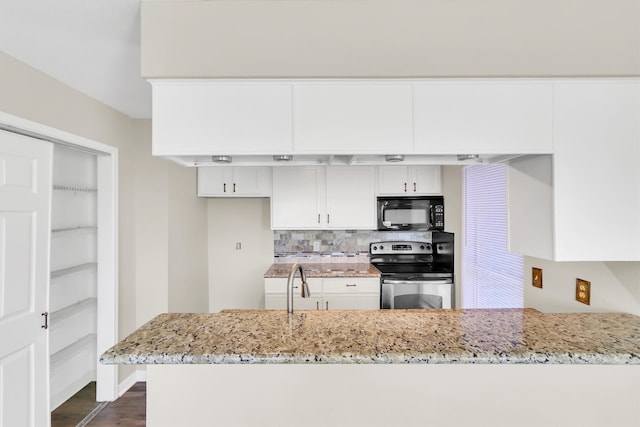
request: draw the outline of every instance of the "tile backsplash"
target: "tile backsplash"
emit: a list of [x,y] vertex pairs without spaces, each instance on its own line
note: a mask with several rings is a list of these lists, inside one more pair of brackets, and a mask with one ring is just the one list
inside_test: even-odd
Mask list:
[[[431,232],[394,232],[370,230],[302,230],[298,231],[288,230],[275,230],[274,235],[274,255],[278,256],[296,253],[318,253],[322,254],[341,253],[349,254],[368,253],[370,242],[397,240],[408,241],[431,241]],[[319,250],[314,251],[314,242],[319,242]]]

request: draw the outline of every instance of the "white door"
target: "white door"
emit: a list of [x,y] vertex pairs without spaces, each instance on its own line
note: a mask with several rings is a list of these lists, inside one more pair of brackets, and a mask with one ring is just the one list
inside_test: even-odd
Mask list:
[[0,427],[29,426],[46,426],[50,425],[49,402],[49,384],[48,331],[41,327],[44,323],[42,313],[46,312],[48,304],[49,247],[52,144],[0,130],[0,396]]

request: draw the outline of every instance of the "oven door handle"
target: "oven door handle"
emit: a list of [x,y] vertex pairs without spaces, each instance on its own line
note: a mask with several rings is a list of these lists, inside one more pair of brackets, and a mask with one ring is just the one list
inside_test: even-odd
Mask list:
[[385,280],[387,279],[383,280],[383,284],[453,284],[453,280],[451,279],[426,280],[417,281],[407,280]]

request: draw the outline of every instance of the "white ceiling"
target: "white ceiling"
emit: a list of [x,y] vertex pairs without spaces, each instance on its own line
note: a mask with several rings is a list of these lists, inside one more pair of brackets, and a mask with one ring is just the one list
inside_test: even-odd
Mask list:
[[133,118],[151,118],[151,87],[140,75],[140,0],[0,0],[0,50],[11,56],[96,99]]

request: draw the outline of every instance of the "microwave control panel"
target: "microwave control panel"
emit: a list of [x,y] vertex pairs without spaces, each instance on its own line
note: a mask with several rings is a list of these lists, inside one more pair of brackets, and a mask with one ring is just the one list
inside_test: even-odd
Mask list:
[[440,229],[444,229],[444,205],[433,205],[432,210],[433,208],[433,225],[432,223],[433,228]]

